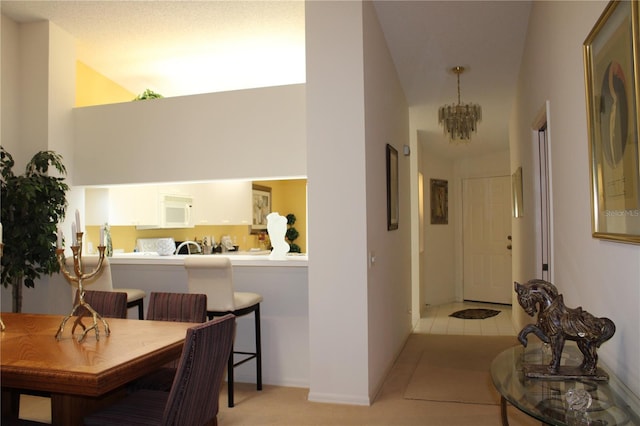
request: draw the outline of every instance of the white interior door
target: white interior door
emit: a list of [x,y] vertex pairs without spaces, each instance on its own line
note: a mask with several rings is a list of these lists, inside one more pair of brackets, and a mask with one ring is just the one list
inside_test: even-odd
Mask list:
[[464,300],[479,301],[506,304],[511,304],[512,297],[511,270],[511,176],[497,177],[464,179],[463,184],[463,263],[464,267],[463,280]]

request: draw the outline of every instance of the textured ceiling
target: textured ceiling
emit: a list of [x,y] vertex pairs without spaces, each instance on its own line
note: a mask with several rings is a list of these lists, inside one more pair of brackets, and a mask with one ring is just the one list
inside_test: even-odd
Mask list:
[[134,93],[140,93],[148,88],[167,96],[173,96],[305,82],[304,3],[299,1],[253,2],[237,1],[226,2],[220,1],[3,1],[1,5],[3,13],[20,22],[48,19],[77,39],[77,55],[80,60]]
[[[12,1],[2,0],[2,13],[19,22],[48,19],[76,38],[79,59],[136,94],[147,88],[171,96],[305,82],[304,31],[304,1]],[[507,130],[527,27],[530,5],[529,1],[373,1],[401,81],[421,143],[440,155],[452,158],[475,156],[508,148]],[[483,109],[483,119],[469,146],[449,146],[437,122],[437,110],[440,105],[457,101],[456,77],[449,70],[458,64],[468,69],[461,77],[461,101],[480,103]]]

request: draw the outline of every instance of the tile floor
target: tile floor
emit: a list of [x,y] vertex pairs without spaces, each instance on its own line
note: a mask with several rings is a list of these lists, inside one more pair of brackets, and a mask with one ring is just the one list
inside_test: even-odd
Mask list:
[[[435,334],[480,335],[518,335],[512,323],[511,314],[511,305],[490,304],[477,302],[454,302],[448,304],[428,306],[422,317],[413,329],[414,333]],[[493,317],[480,320],[461,319],[448,316],[453,312],[468,308],[481,308],[492,309],[501,311],[499,314]]]

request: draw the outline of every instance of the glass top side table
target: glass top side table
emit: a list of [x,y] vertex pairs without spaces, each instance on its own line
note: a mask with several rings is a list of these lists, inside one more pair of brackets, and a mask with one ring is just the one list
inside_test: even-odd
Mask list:
[[[494,359],[491,366],[491,374],[494,385],[501,396],[501,414],[503,426],[508,426],[506,407],[507,401],[518,409],[548,425],[565,426],[584,425],[597,426],[640,425],[640,401],[615,377],[611,376],[608,382],[588,380],[531,379],[524,376],[522,369],[522,364],[548,364],[549,355],[542,344],[531,344],[526,349],[519,345],[505,350]],[[591,404],[583,413],[571,410],[566,400],[566,392],[571,389],[584,389],[591,397]],[[582,355],[573,342],[568,342],[563,352],[561,365],[579,365],[582,361]],[[602,369],[608,369],[600,363]]]

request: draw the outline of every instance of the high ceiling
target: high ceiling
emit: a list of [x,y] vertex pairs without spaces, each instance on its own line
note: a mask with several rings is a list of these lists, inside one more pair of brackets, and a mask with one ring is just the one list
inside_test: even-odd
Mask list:
[[[4,0],[0,3],[3,14],[18,22],[49,20],[76,38],[78,59],[136,94],[149,88],[167,96],[173,96],[285,84],[303,83],[305,79],[304,1],[14,1]],[[507,129],[527,27],[530,1],[375,1],[375,7],[409,104],[412,108],[411,116],[419,130],[419,140],[431,150],[449,158],[474,156],[507,148]],[[457,102],[456,76],[449,69],[462,64],[467,70],[461,77],[461,101],[479,103],[483,109],[483,119],[470,145],[450,146],[436,120],[439,105]]]

